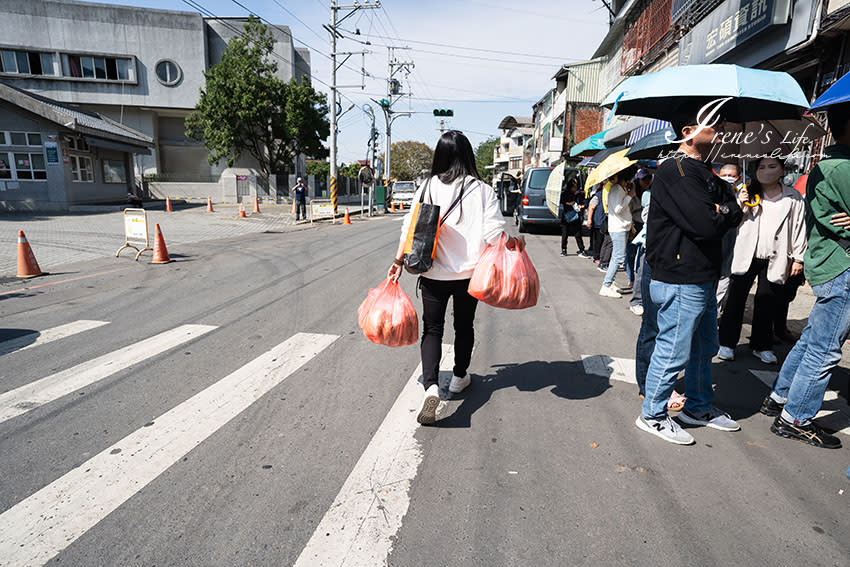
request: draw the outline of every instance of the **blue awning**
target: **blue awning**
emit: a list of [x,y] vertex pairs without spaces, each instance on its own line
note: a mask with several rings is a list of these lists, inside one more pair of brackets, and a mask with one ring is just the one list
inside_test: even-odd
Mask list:
[[573,157],[577,156],[585,152],[593,151],[597,151],[607,148],[603,140],[605,135],[610,129],[607,129],[590,136],[581,141],[572,147],[570,151],[570,156]]
[[631,132],[630,136],[626,145],[631,146],[640,139],[655,132],[663,130],[671,126],[671,125],[668,121],[656,119],[649,122]]

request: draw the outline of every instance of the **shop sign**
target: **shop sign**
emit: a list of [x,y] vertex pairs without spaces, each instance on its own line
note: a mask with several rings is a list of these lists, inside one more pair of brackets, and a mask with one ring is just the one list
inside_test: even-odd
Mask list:
[[58,144],[55,142],[48,142],[50,141],[44,143],[46,156],[46,161],[48,165],[59,165],[59,153]]
[[679,65],[707,63],[712,62],[739,45],[774,25],[787,24],[790,13],[790,0],[729,0],[717,8],[692,29],[680,42]]

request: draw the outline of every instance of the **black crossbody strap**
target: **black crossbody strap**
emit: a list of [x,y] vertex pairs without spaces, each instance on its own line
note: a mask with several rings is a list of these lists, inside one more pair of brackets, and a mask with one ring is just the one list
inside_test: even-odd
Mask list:
[[[431,178],[429,177],[422,192],[420,196],[420,203],[424,203],[424,199],[425,193],[429,191],[430,183]],[[429,195],[429,201],[431,201],[430,196],[430,192]]]
[[[453,202],[450,206],[445,214],[441,216],[439,223],[440,227],[444,223],[455,207],[459,204],[463,197],[466,189],[469,185],[462,185],[461,190],[457,198]],[[474,183],[474,178],[470,183]]]

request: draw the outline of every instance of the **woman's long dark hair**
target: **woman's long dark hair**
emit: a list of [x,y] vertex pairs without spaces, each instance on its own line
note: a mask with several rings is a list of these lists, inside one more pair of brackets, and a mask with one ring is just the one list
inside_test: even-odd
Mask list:
[[[468,175],[480,180],[475,161],[475,156],[471,145],[467,137],[461,132],[457,130],[449,130],[440,137],[435,150],[431,170],[431,176],[436,175],[444,184],[450,184],[459,178],[463,179]],[[463,200],[460,201],[458,223],[463,219]]]
[[[763,188],[757,177],[757,173],[759,166],[763,160],[768,158],[776,160],[784,171],[785,165],[785,160],[780,158],[774,158],[770,156],[762,156],[755,161],[752,167],[751,183],[747,187],[750,198],[750,202],[754,202],[755,195],[759,195],[759,198],[763,198]],[[780,184],[782,183],[782,179],[780,176]]]
[[436,175],[444,184],[449,184],[460,178],[468,175],[480,179],[476,166],[474,152],[470,143],[466,136],[458,130],[449,130],[440,137],[434,153],[431,170],[431,176]]

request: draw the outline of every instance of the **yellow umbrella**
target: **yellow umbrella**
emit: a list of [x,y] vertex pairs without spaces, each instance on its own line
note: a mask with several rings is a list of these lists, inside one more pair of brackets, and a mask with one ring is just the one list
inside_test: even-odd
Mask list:
[[632,160],[626,157],[626,153],[631,149],[627,147],[611,155],[605,159],[589,174],[585,184],[585,189],[587,189],[600,182],[601,182],[615,174],[626,169],[637,162],[637,160]]

